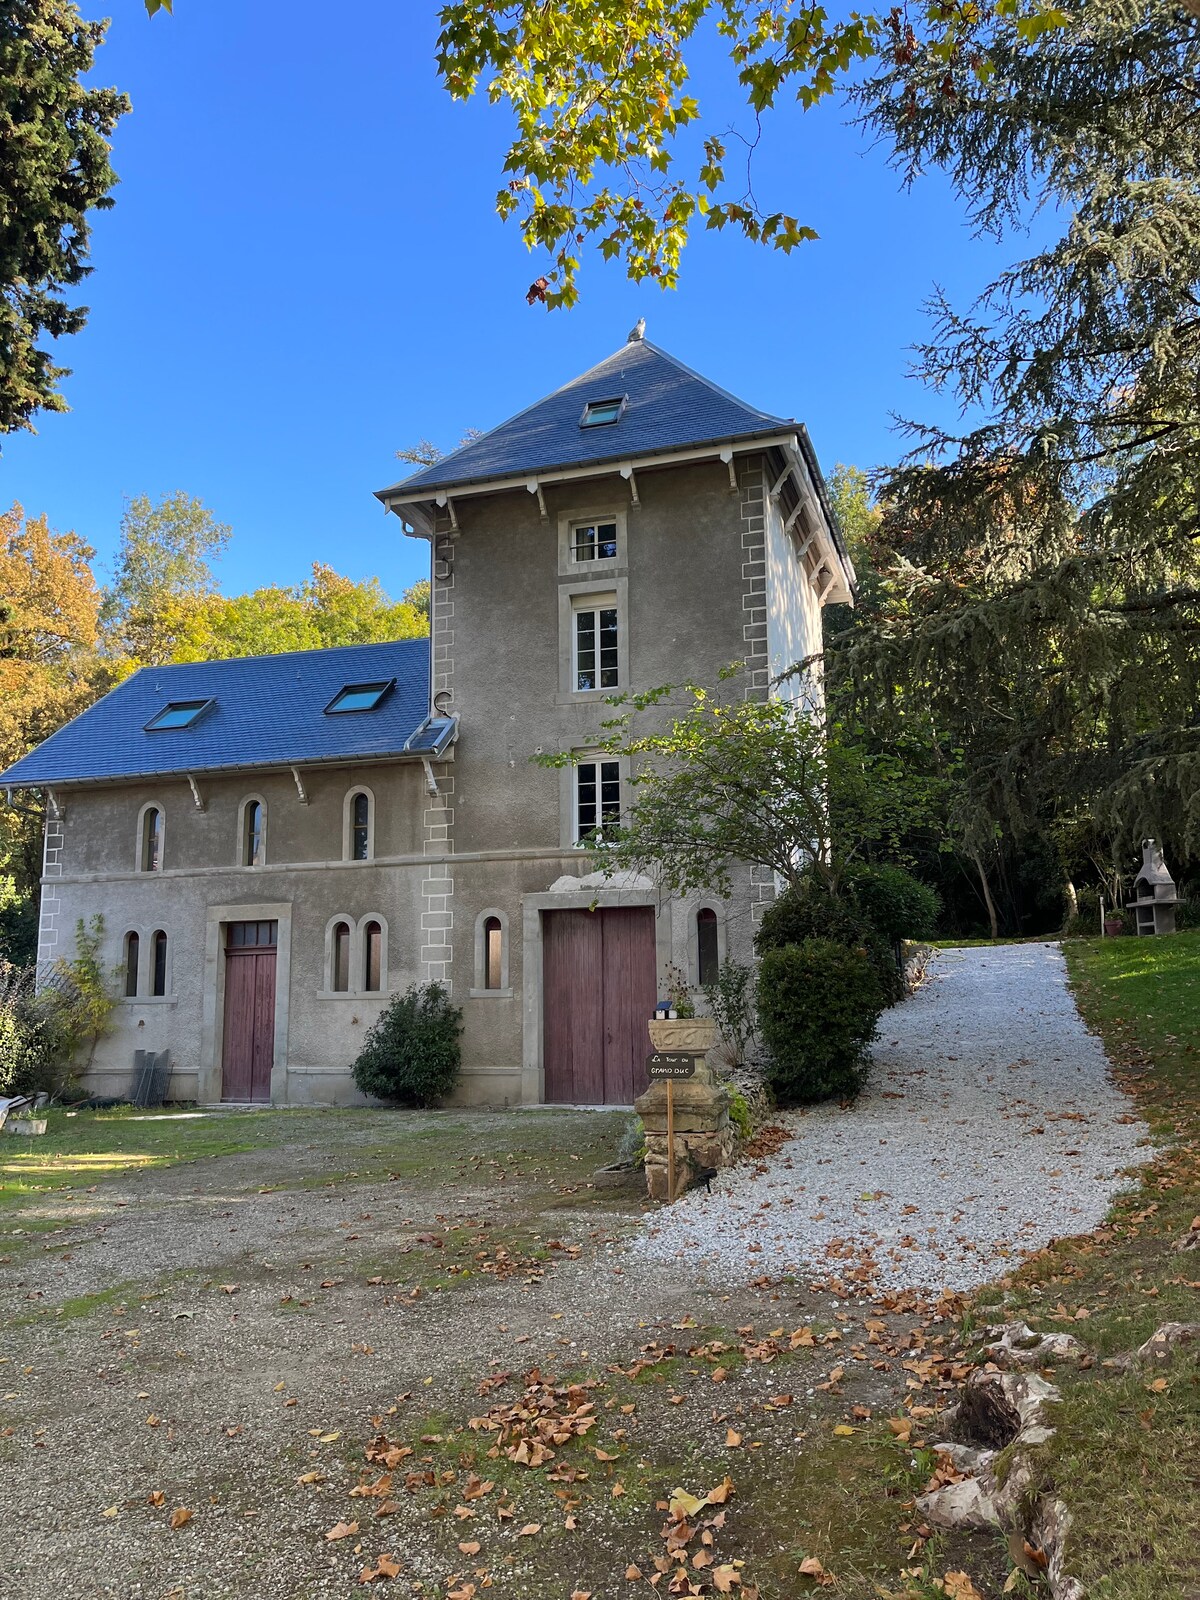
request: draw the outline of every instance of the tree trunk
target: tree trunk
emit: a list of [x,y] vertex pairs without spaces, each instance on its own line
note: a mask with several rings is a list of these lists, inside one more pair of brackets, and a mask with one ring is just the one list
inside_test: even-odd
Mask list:
[[1068,878],[1064,884],[1064,896],[1066,903],[1066,921],[1075,917],[1079,914],[1077,893],[1073,882]]
[[975,853],[973,857],[979,876],[984,900],[989,920],[991,938],[995,939],[999,937],[997,913],[985,867],[979,854]]

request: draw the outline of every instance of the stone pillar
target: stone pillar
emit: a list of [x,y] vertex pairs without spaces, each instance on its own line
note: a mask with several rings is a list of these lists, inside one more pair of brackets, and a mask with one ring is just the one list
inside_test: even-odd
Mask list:
[[[699,1062],[695,1077],[674,1081],[674,1136],[677,1197],[693,1184],[697,1168],[721,1168],[732,1163],[737,1135],[729,1119],[729,1091],[715,1079],[705,1063]],[[668,1181],[667,1124],[667,1083],[658,1079],[634,1103],[644,1127],[646,1150],[645,1165],[647,1188],[652,1199],[666,1200]]]

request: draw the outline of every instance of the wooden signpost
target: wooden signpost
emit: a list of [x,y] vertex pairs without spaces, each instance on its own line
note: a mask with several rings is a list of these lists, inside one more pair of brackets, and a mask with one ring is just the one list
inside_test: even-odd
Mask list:
[[670,1204],[675,1199],[675,1161],[673,1085],[675,1080],[692,1078],[695,1074],[697,1058],[694,1054],[674,1052],[654,1052],[647,1059],[647,1071],[651,1081],[666,1080],[666,1106],[668,1173],[667,1199]]

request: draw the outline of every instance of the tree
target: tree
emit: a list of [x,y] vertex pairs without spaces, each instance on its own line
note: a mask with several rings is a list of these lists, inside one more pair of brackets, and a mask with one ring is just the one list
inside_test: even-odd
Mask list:
[[[720,694],[693,684],[609,700],[617,712],[589,748],[630,761],[632,801],[622,826],[604,829],[602,861],[605,870],[651,870],[676,893],[706,890],[728,893],[737,863],[765,866],[791,885],[815,871],[830,888],[836,888],[848,864],[872,848],[892,850],[930,804],[929,786],[888,753],[870,751],[847,729],[831,723],[813,707],[820,705],[817,685],[809,684],[797,699],[748,700],[734,696],[731,671]],[[538,758],[545,765],[562,767],[579,758],[566,754]],[[830,839],[831,808],[838,817],[837,835]]]
[[173,634],[172,661],[195,661],[421,637],[428,633],[428,614],[409,598],[393,603],[374,576],[358,584],[317,562],[311,580],[301,585],[266,587],[238,597],[213,596],[187,601],[168,615],[169,631]]
[[83,86],[109,24],[84,21],[70,0],[9,0],[0,17],[0,197],[0,433],[29,427],[36,411],[68,409],[56,384],[69,370],[55,365],[38,342],[43,336],[57,339],[83,329],[88,308],[70,303],[64,292],[88,275],[89,211],[108,208],[116,178],[109,161],[109,138],[130,101],[114,89]]
[[[489,99],[509,105],[517,125],[495,206],[502,217],[517,217],[527,246],[548,251],[553,265],[529,289],[528,298],[554,307],[577,300],[578,246],[591,237],[604,257],[621,259],[630,278],[674,288],[690,227],[732,229],[750,239],[788,252],[817,235],[787,211],[763,211],[756,200],[750,166],[765,115],[787,94],[806,109],[850,83],[857,63],[919,47],[985,76],[987,56],[969,46],[976,6],[932,5],[877,18],[852,11],[834,21],[820,5],[777,0],[522,0],[454,0],[443,5],[436,62],[450,95],[465,101],[486,81]],[[748,112],[744,130],[706,124],[691,89],[690,64],[700,55],[702,34],[714,29],[725,44],[730,69]],[[983,11],[1001,43],[1066,25],[1068,17],[1044,0],[1000,0]]]
[[983,866],[998,841],[1107,834],[1118,865],[1149,832],[1186,860],[1200,853],[1200,383],[1200,182],[1200,131],[1195,120],[1200,58],[1200,21],[1165,5],[1091,0],[1077,27],[1033,41],[1006,35],[986,13],[964,30],[961,52],[944,61],[897,29],[894,59],[857,93],[865,119],[892,144],[906,178],[934,164],[944,167],[981,227],[1003,228],[1031,204],[1057,204],[1070,212],[1060,239],[998,277],[970,316],[937,299],[933,334],[920,356],[926,380],[953,393],[976,424],[966,432],[911,426],[915,451],[884,483],[880,544],[890,552],[885,598],[878,615],[839,639],[832,672],[850,685],[861,715],[880,731],[916,714],[962,751],[961,824]]
[[155,502],[143,494],[126,502],[113,580],[105,593],[101,619],[109,648],[141,664],[156,664],[170,659],[187,611],[216,595],[216,582],[210,562],[219,557],[231,537],[231,528],[218,522],[200,500],[179,490]]
[[[94,552],[76,534],[51,531],[45,518],[27,518],[19,504],[0,516],[0,770],[4,770],[90,702],[106,683],[96,654],[99,593],[90,567]],[[0,957],[21,961],[30,957],[35,920],[32,913],[41,871],[41,813],[26,803],[0,809]]]

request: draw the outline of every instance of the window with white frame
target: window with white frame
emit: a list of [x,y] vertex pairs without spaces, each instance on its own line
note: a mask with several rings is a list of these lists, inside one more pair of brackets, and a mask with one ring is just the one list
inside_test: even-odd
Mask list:
[[573,663],[572,686],[578,692],[616,689],[619,685],[619,645],[618,610],[615,596],[589,597],[574,602],[573,631]]
[[569,549],[571,561],[575,563],[588,563],[615,559],[617,555],[617,525],[615,520],[599,521],[571,523],[569,538]]
[[617,759],[582,760],[575,766],[575,838],[577,843],[598,842],[602,840],[604,828],[616,825],[620,820],[621,797],[620,763]]

